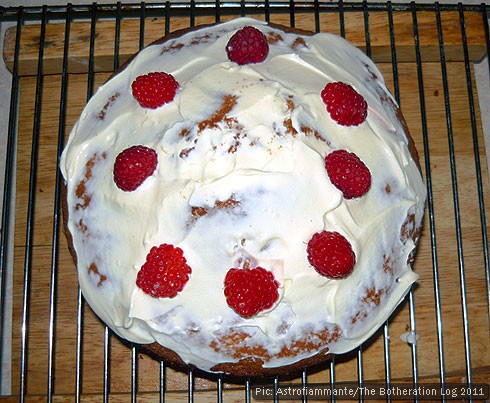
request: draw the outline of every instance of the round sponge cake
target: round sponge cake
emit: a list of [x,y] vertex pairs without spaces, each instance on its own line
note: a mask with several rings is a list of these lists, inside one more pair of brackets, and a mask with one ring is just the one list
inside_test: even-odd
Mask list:
[[309,34],[247,18],[240,18],[225,23],[179,32],[143,49],[93,95],[72,131],[61,159],[61,169],[66,182],[65,217],[70,248],[76,260],[81,291],[94,312],[120,337],[140,344],[174,364],[239,375],[279,374],[322,361],[329,355],[348,352],[367,340],[388,318],[418,278],[411,268],[422,223],[426,196],[416,152],[402,116],[377,67],[366,55],[342,38],[331,34]]

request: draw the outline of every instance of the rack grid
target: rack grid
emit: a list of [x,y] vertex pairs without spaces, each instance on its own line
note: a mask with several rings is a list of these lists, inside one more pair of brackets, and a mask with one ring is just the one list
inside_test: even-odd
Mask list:
[[[281,381],[300,384],[353,382],[360,386],[371,380],[385,384],[433,382],[442,385],[453,381],[467,386],[477,382],[488,383],[490,375],[489,329],[490,283],[487,223],[489,182],[474,67],[490,50],[488,5],[402,3],[359,3],[307,1],[269,2],[216,2],[106,4],[0,8],[0,21],[15,24],[6,34],[4,58],[12,73],[1,236],[0,307],[1,319],[0,340],[10,339],[5,327],[12,314],[11,362],[1,368],[2,375],[11,370],[11,398],[17,400],[110,401],[252,401],[252,387],[260,381],[207,375],[195,371],[177,372],[143,354],[138,346],[122,342],[101,324],[86,305],[77,286],[76,273],[62,230],[61,201],[62,180],[57,163],[69,132],[84,105],[96,89],[136,51],[171,31],[204,23],[217,22],[245,15],[315,32],[335,32],[352,41],[377,62],[402,109],[418,149],[428,197],[424,228],[414,269],[421,276],[403,304],[372,339],[350,354],[336,357],[319,367],[305,369],[292,377],[265,380],[277,388]],[[7,292],[9,280],[13,285],[12,296]],[[6,351],[1,351],[0,362],[5,362]]]

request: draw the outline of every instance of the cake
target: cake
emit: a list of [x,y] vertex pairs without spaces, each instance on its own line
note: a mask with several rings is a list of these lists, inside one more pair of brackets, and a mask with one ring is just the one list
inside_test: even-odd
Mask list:
[[115,334],[166,360],[170,366],[197,368],[212,373],[257,376],[291,372],[355,349],[374,334],[403,300],[418,276],[411,270],[422,225],[426,194],[414,144],[402,115],[378,68],[366,55],[338,35],[308,33],[243,17],[223,23],[176,32],[144,48],[97,90],[81,114],[68,139],[59,164],[65,181],[64,212],[67,238],[77,266],[80,287],[89,306]]

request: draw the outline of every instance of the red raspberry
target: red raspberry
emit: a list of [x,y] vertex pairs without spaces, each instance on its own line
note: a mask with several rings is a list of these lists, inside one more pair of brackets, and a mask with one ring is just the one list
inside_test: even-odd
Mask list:
[[356,258],[349,241],[339,233],[330,231],[324,231],[319,233],[315,233],[309,242],[307,248],[307,255],[310,263],[318,273],[332,279],[341,279],[347,277],[354,269]]
[[346,199],[350,199],[363,196],[369,189],[371,185],[371,174],[368,168],[359,158],[356,154],[343,150],[336,150],[329,154],[325,159],[325,166],[329,177],[334,186],[338,188],[343,194]]
[[333,82],[326,85],[322,91],[321,96],[332,119],[336,121],[339,124],[345,126],[357,126],[365,121],[367,114],[367,103],[361,95],[349,85],[342,82]]
[[249,318],[260,312],[271,308],[278,299],[279,295],[278,291],[279,283],[274,277],[273,273],[260,267],[252,268],[246,268],[241,269],[235,268],[231,268],[225,276],[224,285],[224,293],[228,304],[236,313],[245,318]]
[[146,75],[139,76],[132,82],[132,91],[133,95],[143,108],[155,109],[167,103],[171,102],[174,98],[179,85],[178,83],[172,75],[164,72],[153,72]]
[[159,246],[152,247],[146,258],[146,261],[141,268],[137,276],[136,285],[146,293],[155,298],[162,297],[174,298],[184,287],[188,281],[191,273],[191,268],[186,264],[186,260],[181,249],[168,244],[163,244]]
[[266,36],[259,30],[250,26],[246,26],[235,33],[229,40],[226,47],[226,50],[229,60],[241,65],[252,63],[259,63],[265,60],[268,54],[269,48]]
[[139,187],[144,182],[146,178],[153,174],[153,173],[156,168],[158,160],[157,153],[152,149],[141,145],[137,145],[124,150],[117,156],[114,164],[113,175],[115,184],[123,191],[133,191]]

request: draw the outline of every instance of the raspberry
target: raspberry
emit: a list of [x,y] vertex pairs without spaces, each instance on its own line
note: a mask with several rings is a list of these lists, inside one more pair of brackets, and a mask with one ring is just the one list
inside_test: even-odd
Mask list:
[[271,308],[278,299],[279,295],[278,291],[279,283],[274,277],[273,273],[261,267],[257,267],[252,269],[248,268],[239,269],[237,268],[232,268],[227,272],[224,282],[224,293],[228,304],[236,313],[245,318],[249,318],[260,312]]
[[318,273],[332,279],[341,279],[347,277],[354,269],[356,257],[348,240],[343,236],[337,232],[328,231],[324,231],[319,233],[315,233],[309,242],[307,248],[308,261]]
[[226,50],[229,60],[241,65],[252,63],[259,63],[265,60],[268,54],[269,48],[266,36],[259,30],[250,26],[246,26],[235,33],[229,40],[226,47]]
[[152,247],[146,258],[146,261],[141,268],[137,276],[136,285],[146,293],[155,298],[161,297],[174,298],[184,287],[188,281],[191,273],[191,269],[187,264],[182,249],[168,244]]
[[153,174],[153,173],[156,168],[158,160],[157,153],[152,149],[141,145],[137,145],[124,150],[117,156],[114,164],[113,175],[115,184],[123,191],[134,191],[144,182],[146,178]]
[[334,82],[326,85],[322,91],[321,96],[332,119],[342,126],[357,126],[365,121],[367,114],[367,103],[361,95],[349,85],[342,82]]
[[134,97],[143,108],[155,109],[167,103],[171,102],[174,98],[179,85],[172,75],[164,72],[153,72],[145,75],[138,76],[132,83],[132,92]]
[[343,150],[336,150],[329,154],[325,159],[325,166],[329,177],[333,185],[341,191],[346,199],[350,199],[363,196],[369,190],[371,183],[371,174],[368,168],[359,158],[356,154]]

